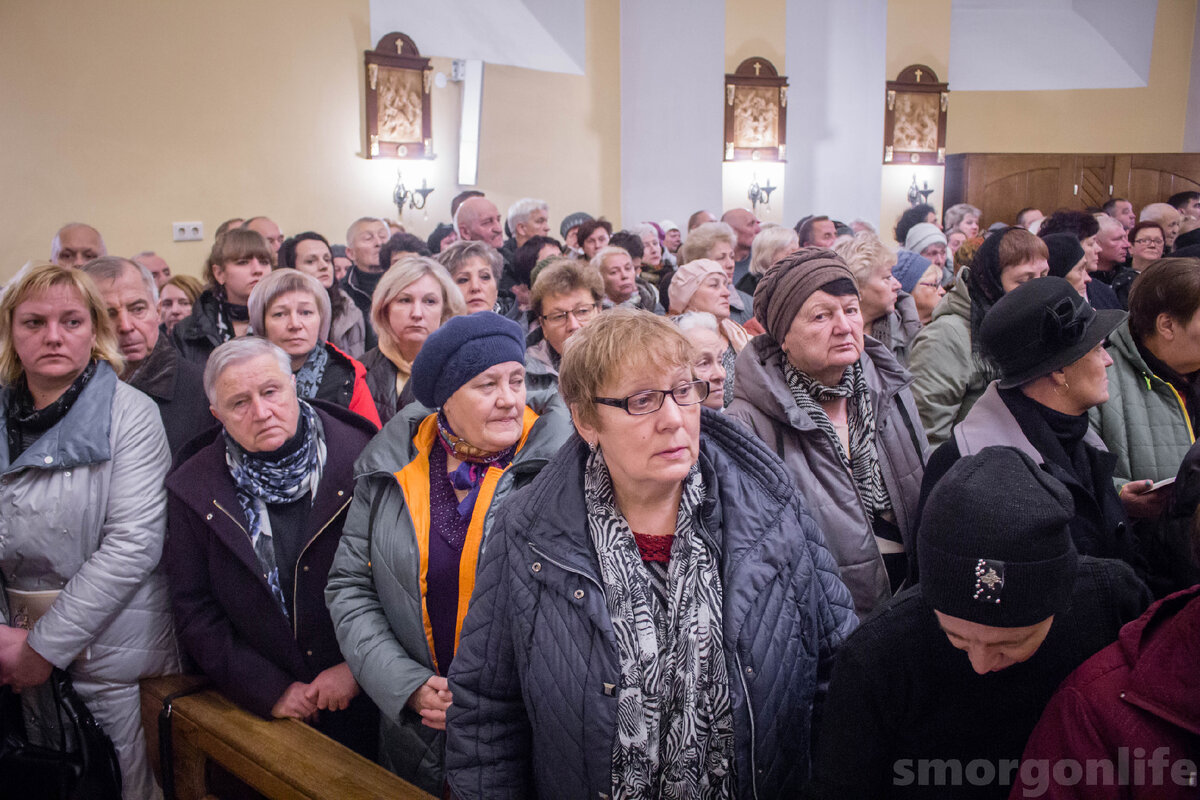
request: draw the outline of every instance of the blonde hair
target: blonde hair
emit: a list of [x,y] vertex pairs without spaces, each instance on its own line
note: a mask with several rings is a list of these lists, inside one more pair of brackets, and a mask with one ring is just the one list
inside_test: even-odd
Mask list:
[[852,237],[839,238],[834,244],[832,249],[842,258],[854,276],[855,280],[860,286],[869,278],[872,271],[883,265],[895,265],[897,257],[896,251],[885,243],[875,234],[863,231],[856,234]]
[[752,241],[749,272],[755,275],[764,275],[773,264],[783,254],[779,252],[791,243],[791,253],[799,248],[799,236],[794,229],[774,224],[763,225]]
[[443,302],[440,324],[454,316],[466,314],[466,307],[462,295],[446,268],[436,260],[429,257],[410,254],[404,256],[388,269],[378,283],[372,297],[370,319],[377,335],[380,351],[407,375],[412,366],[400,355],[399,344],[387,319],[389,305],[407,286],[427,275],[432,275],[442,288]]
[[[603,312],[591,323],[575,332],[566,342],[560,369],[559,388],[560,395],[578,422],[599,428],[599,417],[594,399],[602,387],[614,383],[623,375],[643,368],[662,372],[679,367],[691,368],[693,356],[691,342],[673,323],[648,311],[618,307]],[[646,347],[645,342],[654,342],[654,347]]]
[[710,252],[717,243],[723,241],[736,249],[737,243],[736,236],[731,226],[723,222],[709,222],[696,227],[688,233],[686,240],[680,248],[678,261],[681,266],[691,261],[703,258],[710,258]]
[[95,338],[91,353],[91,358],[108,362],[119,375],[123,370],[124,362],[106,305],[92,279],[83,271],[51,263],[32,263],[26,265],[5,289],[0,299],[0,384],[13,385],[24,372],[12,340],[13,317],[17,306],[31,297],[45,293],[55,287],[66,286],[74,289],[88,309]]

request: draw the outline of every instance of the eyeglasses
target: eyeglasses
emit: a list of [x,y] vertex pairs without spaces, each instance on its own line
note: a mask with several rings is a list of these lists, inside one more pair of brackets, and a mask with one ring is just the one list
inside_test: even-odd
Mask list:
[[555,325],[563,324],[567,320],[568,316],[572,316],[578,323],[586,323],[596,313],[598,304],[596,303],[586,306],[581,306],[577,308],[548,315],[542,315],[541,318],[543,322]]
[[681,407],[702,403],[709,396],[710,390],[708,381],[697,380],[677,386],[668,390],[648,390],[636,393],[621,399],[598,397],[593,398],[594,402],[622,409],[628,414],[636,416],[654,413],[660,409],[668,395]]
[[925,287],[933,290],[937,290],[942,288],[940,282],[935,281],[931,282],[920,282],[916,285]]
[[1134,240],[1133,245],[1146,245],[1163,246],[1166,242],[1160,238],[1156,238],[1148,239],[1141,238]]

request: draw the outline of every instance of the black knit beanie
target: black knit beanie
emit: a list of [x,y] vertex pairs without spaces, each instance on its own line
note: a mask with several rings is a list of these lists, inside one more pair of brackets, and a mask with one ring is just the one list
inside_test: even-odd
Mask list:
[[1068,527],[1075,511],[1067,488],[1038,467],[1028,455],[1014,448],[995,446],[958,460],[936,484],[926,503],[918,534],[918,556],[921,592],[934,609],[948,615],[987,626],[1008,628],[1032,626],[1066,609],[1072,595],[1078,558]]

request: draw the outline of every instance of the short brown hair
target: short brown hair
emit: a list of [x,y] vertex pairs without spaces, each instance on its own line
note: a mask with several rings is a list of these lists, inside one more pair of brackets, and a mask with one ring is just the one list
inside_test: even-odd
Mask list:
[[998,249],[998,261],[997,280],[1004,268],[1023,264],[1039,258],[1048,260],[1049,256],[1048,249],[1042,239],[1027,230],[1020,228],[1011,228],[1006,231],[994,235],[1002,236]]
[[215,240],[204,268],[204,278],[206,285],[210,287],[215,284],[213,269],[216,265],[221,265],[247,258],[256,258],[272,266],[275,264],[275,254],[260,233],[246,228],[234,228],[227,231]]
[[81,270],[50,263],[31,263],[22,269],[0,296],[0,383],[11,385],[17,381],[24,371],[12,341],[13,318],[16,307],[32,296],[44,293],[54,287],[63,286],[74,288],[89,311],[95,337],[91,355],[93,359],[107,361],[119,375],[123,369],[124,361],[106,305],[91,277]]
[[1129,325],[1131,333],[1142,342],[1155,333],[1158,316],[1165,312],[1174,321],[1184,324],[1190,320],[1200,306],[1200,258],[1166,258],[1153,261],[1133,281],[1129,297]]
[[535,318],[540,318],[544,302],[549,297],[568,294],[580,290],[589,290],[595,302],[600,302],[604,296],[603,280],[598,272],[588,264],[566,257],[547,259],[548,263],[539,270],[531,291],[530,300],[531,312]]
[[[649,368],[664,371],[679,367],[691,368],[693,355],[691,342],[677,327],[667,320],[648,311],[618,307],[603,312],[592,322],[571,335],[564,348],[559,377],[559,393],[577,421],[593,427],[601,427],[594,398],[603,386],[611,384],[621,375],[638,368]],[[653,342],[653,347],[647,347],[646,342]]]

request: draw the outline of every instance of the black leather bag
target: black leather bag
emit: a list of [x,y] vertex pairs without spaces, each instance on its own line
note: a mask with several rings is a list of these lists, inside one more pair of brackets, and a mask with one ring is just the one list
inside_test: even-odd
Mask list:
[[30,743],[26,730],[21,698],[9,687],[0,688],[0,795],[28,800],[121,800],[121,772],[113,744],[74,689],[69,674],[56,668],[45,686],[52,694],[57,717],[56,728],[59,738],[59,748],[41,746]]

